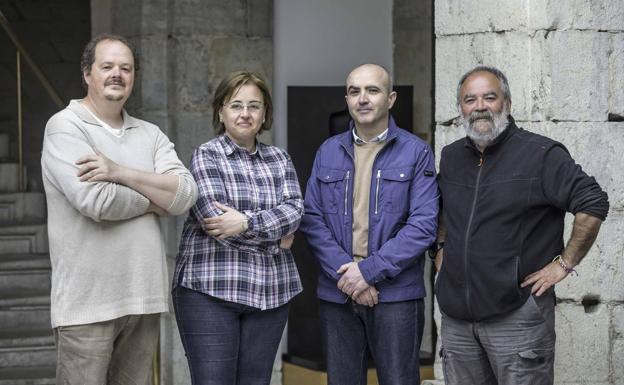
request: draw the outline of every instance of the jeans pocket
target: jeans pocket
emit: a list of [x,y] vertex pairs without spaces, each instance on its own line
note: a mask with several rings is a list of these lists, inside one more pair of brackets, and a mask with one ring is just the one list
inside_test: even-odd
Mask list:
[[553,383],[554,371],[553,365],[554,363],[554,349],[548,348],[542,348],[540,349],[529,349],[518,352],[517,366],[515,371],[517,376],[516,384],[521,385],[548,385]]

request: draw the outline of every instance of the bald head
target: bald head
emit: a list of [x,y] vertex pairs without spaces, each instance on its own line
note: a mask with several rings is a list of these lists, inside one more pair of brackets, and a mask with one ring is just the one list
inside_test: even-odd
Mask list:
[[377,64],[368,63],[359,66],[353,69],[349,74],[346,81],[347,91],[353,77],[359,75],[363,73],[371,73],[378,76],[387,92],[390,93],[392,90],[392,78],[389,72],[386,68],[382,66]]

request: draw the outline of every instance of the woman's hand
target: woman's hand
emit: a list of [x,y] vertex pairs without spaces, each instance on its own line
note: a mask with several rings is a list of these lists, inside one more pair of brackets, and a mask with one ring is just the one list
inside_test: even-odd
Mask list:
[[247,228],[247,217],[235,209],[217,202],[213,202],[215,206],[224,213],[216,217],[204,218],[203,220],[202,227],[207,234],[218,239],[223,239],[243,233]]
[[288,234],[281,238],[280,241],[280,248],[290,250],[294,241],[295,235],[294,237],[294,233],[292,234]]

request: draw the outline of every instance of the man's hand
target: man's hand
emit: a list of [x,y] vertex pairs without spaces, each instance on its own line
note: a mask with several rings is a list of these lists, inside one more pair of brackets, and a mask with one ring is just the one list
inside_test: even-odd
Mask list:
[[339,274],[343,274],[336,286],[344,293],[353,298],[355,298],[365,290],[371,286],[364,279],[356,262],[352,262],[341,265],[337,272]]
[[557,261],[548,264],[543,268],[533,273],[528,275],[520,285],[523,288],[532,284],[531,293],[540,296],[551,287],[565,278],[567,274]]
[[440,272],[441,267],[443,260],[443,248],[440,248],[435,256],[434,264],[437,272]]
[[378,303],[378,290],[373,286],[369,286],[369,288],[365,290],[352,299],[359,304],[365,306],[372,307]]
[[217,202],[213,202],[216,207],[224,213],[216,217],[204,218],[203,221],[202,227],[207,234],[218,239],[224,239],[228,237],[235,236],[243,232],[245,228],[243,223],[247,220],[246,216],[235,209]]
[[279,247],[282,249],[285,249],[290,250],[294,241],[295,235],[294,237],[294,233],[292,234],[288,234],[281,238]]
[[153,213],[159,216],[167,216],[168,214],[165,210],[160,207],[156,205],[152,202],[150,200],[150,203],[146,213]]
[[79,169],[77,175],[82,182],[93,182],[102,181],[119,183],[119,181],[121,172],[123,171],[123,167],[112,161],[102,154],[99,150],[95,149],[95,154],[86,155],[78,159],[75,164],[79,166]]

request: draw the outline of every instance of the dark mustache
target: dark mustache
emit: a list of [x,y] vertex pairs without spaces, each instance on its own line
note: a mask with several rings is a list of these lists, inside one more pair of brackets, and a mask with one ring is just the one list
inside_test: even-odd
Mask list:
[[493,122],[493,115],[488,111],[475,111],[470,114],[469,118],[469,122],[472,123],[477,120],[480,119],[488,119]]
[[125,82],[120,78],[115,77],[110,79],[105,82],[105,86],[110,85],[118,85],[125,86]]

